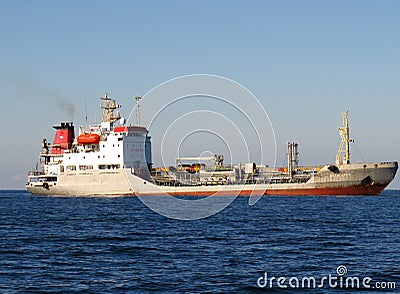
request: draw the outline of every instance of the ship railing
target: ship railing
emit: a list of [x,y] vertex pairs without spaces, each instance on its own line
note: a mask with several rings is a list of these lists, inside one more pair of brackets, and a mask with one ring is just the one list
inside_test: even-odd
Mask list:
[[40,152],[40,157],[61,157],[64,155],[62,154],[55,154],[48,152]]

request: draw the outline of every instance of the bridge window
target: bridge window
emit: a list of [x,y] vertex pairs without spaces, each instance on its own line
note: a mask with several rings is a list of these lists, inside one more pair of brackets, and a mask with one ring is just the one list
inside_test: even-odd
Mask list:
[[100,170],[111,169],[118,169],[120,168],[120,164],[101,164],[103,165],[99,165],[98,167]]
[[93,170],[93,165],[80,165],[79,168],[81,170]]
[[76,166],[72,165],[68,166],[66,166],[66,171],[76,171]]

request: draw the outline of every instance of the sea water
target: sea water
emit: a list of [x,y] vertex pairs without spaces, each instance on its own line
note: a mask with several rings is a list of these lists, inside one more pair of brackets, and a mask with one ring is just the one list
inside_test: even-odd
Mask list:
[[[192,221],[183,221],[166,218],[150,210],[137,197],[61,197],[33,196],[25,191],[0,191],[0,293],[231,293],[261,293],[265,291],[272,293],[345,293],[351,290],[354,294],[366,290],[379,291],[378,286],[384,286],[384,292],[394,293],[400,290],[400,191],[386,189],[381,196],[327,197],[264,197],[254,205],[249,206],[247,197],[239,197],[224,210],[208,218]],[[362,284],[356,289],[345,284],[347,276],[360,282],[368,278],[366,288]]]

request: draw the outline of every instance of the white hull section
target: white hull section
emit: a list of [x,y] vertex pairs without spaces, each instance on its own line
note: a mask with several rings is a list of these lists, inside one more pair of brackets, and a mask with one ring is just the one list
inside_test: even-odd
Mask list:
[[41,183],[31,183],[27,186],[27,190],[33,194],[67,196],[101,196],[124,195],[132,195],[134,194],[130,187],[130,186],[126,179],[125,172],[122,168],[111,172],[106,172],[95,170],[88,172],[59,174],[57,182],[47,182],[48,186]]

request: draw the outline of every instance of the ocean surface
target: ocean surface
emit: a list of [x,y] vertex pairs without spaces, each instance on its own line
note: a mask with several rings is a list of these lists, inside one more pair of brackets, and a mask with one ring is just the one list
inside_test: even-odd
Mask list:
[[[400,191],[388,190],[379,196],[335,197],[264,197],[253,206],[248,205],[248,197],[239,197],[228,207],[219,213],[205,219],[190,221],[173,220],[157,214],[148,208],[136,197],[101,198],[32,196],[25,191],[0,191],[0,293],[265,293],[319,293],[400,292]],[[340,287],[340,277],[371,278],[366,284],[372,288],[346,288],[344,282]],[[303,277],[314,277],[318,285],[316,290],[306,283],[301,289]],[[330,275],[337,278],[335,287],[328,286],[327,277],[322,284],[322,278]],[[280,286],[276,283],[279,277],[286,279]],[[387,287],[379,292],[377,285]],[[395,283],[396,290],[388,289]]]

